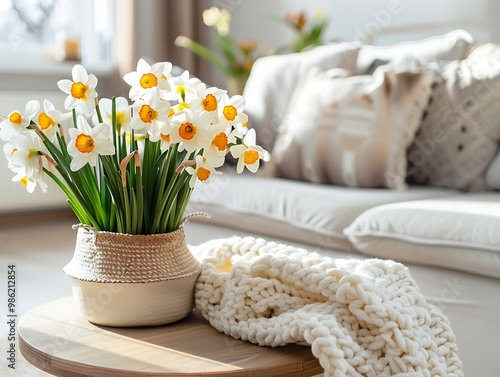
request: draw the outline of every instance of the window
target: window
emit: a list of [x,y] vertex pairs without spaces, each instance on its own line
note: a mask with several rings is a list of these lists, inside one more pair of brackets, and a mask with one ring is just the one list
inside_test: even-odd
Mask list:
[[102,69],[111,68],[112,64],[111,48],[113,29],[112,0],[0,0],[0,54],[2,58],[0,62],[0,70],[4,72],[21,70],[26,69],[43,71],[48,69],[53,70],[58,66],[57,61],[69,61],[74,62],[80,60],[87,66],[97,66]]

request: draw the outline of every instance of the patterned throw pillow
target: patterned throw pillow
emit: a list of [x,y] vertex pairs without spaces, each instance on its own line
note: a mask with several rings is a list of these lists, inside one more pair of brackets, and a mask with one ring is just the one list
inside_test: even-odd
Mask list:
[[273,152],[273,168],[275,176],[307,181],[357,187],[385,187],[395,189],[404,189],[407,169],[406,158],[406,150],[413,139],[431,91],[431,78],[425,73],[400,72],[379,67],[372,75],[345,77],[330,77],[327,72],[312,69],[299,84],[294,93],[286,116],[280,128]]
[[497,152],[500,138],[500,63],[492,64],[491,60],[478,59],[482,51],[477,49],[465,60],[439,63],[439,69],[433,69],[435,76],[431,99],[422,121],[421,127],[408,151],[408,182],[413,183],[452,188],[470,191],[477,191],[486,189],[485,175],[487,169]]

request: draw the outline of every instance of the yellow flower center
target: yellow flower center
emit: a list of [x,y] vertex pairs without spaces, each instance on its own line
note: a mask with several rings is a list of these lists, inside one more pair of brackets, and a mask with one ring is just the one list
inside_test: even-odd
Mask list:
[[220,151],[221,151],[225,150],[228,144],[228,140],[227,135],[223,132],[215,136],[212,142],[212,146],[213,145]]
[[86,95],[88,88],[89,87],[81,82],[76,82],[78,83],[73,83],[71,87],[71,93],[72,97],[85,101],[86,101]]
[[38,156],[39,154],[38,150],[30,149],[29,152],[28,157],[29,159],[33,157]]
[[170,142],[170,134],[164,134],[160,133],[160,137],[163,141],[167,142]]
[[178,108],[179,111],[184,110],[182,109],[190,108],[189,104],[185,102],[180,102]]
[[83,134],[81,134],[77,136],[75,143],[75,145],[78,151],[82,153],[89,153],[93,151],[94,147],[94,142],[93,138],[89,135]]
[[258,151],[254,150],[246,150],[244,153],[244,163],[247,165],[251,165],[255,163],[259,158],[259,154]]
[[157,111],[156,111],[148,105],[147,104],[143,105],[142,104],[139,114],[140,119],[145,123],[151,123],[157,116]]
[[242,124],[243,127],[248,127],[248,121],[243,123]]
[[11,152],[11,155],[15,154],[18,150],[17,148],[13,148]]
[[201,181],[206,181],[209,177],[211,174],[211,172],[209,170],[202,167],[201,167],[197,169],[197,178]]
[[225,106],[223,112],[224,117],[228,120],[232,122],[235,118],[237,114],[237,111],[235,107],[231,105],[229,106]]
[[174,114],[175,116],[175,111],[171,108],[170,108],[168,116],[169,118],[173,116]]
[[196,132],[196,128],[192,123],[188,122],[182,124],[181,125],[178,132],[180,137],[185,140],[190,140],[195,136]]
[[21,124],[23,119],[21,114],[18,112],[13,112],[9,117],[9,121],[14,124],[20,125]]
[[202,102],[202,107],[203,107],[205,111],[213,111],[217,110],[217,101],[214,95],[210,94],[208,94]]
[[44,112],[43,112],[39,115],[38,120],[38,122],[40,127],[42,130],[46,130],[55,125],[55,123],[52,117],[51,117]]
[[157,86],[157,78],[154,74],[150,73],[146,73],[145,75],[144,73],[140,80],[140,84],[144,89],[148,89]]
[[27,187],[28,181],[28,180],[27,176],[25,176],[19,181],[23,186]]
[[186,93],[186,89],[185,85],[178,85],[177,88],[177,92],[182,95],[184,95]]

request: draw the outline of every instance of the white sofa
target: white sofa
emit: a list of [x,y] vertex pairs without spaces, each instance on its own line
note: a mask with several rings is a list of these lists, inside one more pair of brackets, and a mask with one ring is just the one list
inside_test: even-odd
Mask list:
[[[210,185],[199,185],[192,195],[188,210],[208,212],[212,217],[202,222],[215,226],[213,238],[227,233],[248,234],[301,246],[324,255],[361,258],[371,257],[392,259],[406,264],[429,301],[435,303],[450,319],[456,335],[466,375],[497,377],[496,358],[500,349],[494,341],[500,337],[500,195],[500,159],[497,155],[500,138],[500,115],[495,119],[496,110],[489,104],[500,98],[500,79],[499,60],[489,61],[497,51],[490,46],[479,50],[469,34],[463,31],[455,31],[442,36],[386,47],[362,46],[352,43],[322,46],[305,53],[262,58],[256,62],[244,93],[251,126],[257,129],[260,144],[272,152],[274,161],[259,175],[226,173],[213,179]],[[414,124],[398,140],[389,142],[388,148],[396,145],[400,149],[382,159],[373,158],[374,166],[367,171],[364,167],[372,162],[365,158],[363,167],[351,167],[352,176],[336,175],[334,169],[345,169],[345,161],[335,166],[335,152],[344,145],[322,151],[327,161],[317,160],[313,165],[305,163],[316,157],[323,139],[340,137],[334,132],[317,137],[314,145],[310,136],[301,133],[309,127],[326,127],[321,121],[330,116],[338,120],[338,114],[311,111],[311,121],[304,121],[304,115],[298,109],[297,95],[307,104],[307,109],[335,91],[325,87],[320,88],[321,95],[308,102],[307,92],[313,90],[303,82],[313,66],[330,71],[329,76],[322,76],[317,83],[353,75],[375,77],[379,65],[390,66],[399,73],[403,70],[425,74],[429,81],[421,80],[421,87],[429,85],[429,91],[418,94],[426,99],[407,112],[414,118],[403,116],[400,103],[397,112],[391,110],[391,97],[367,116],[383,125],[371,137],[375,139],[386,132],[401,132],[395,118]],[[442,116],[443,105],[433,105],[429,99],[438,93],[440,102],[445,94],[438,91],[449,89],[467,69],[452,66],[467,58],[472,66],[486,60],[493,73],[477,87],[488,88],[488,93],[457,97],[452,89],[447,94],[459,104],[479,98],[488,108],[470,108],[461,126],[445,129],[447,139],[425,128],[425,124],[443,119],[452,122],[457,120]],[[419,150],[417,142],[430,149],[429,140],[434,142],[432,153],[426,153],[420,166],[410,159],[409,152]],[[453,157],[456,149],[460,152],[471,145],[475,148],[474,156]],[[393,81],[383,87],[406,89],[384,70],[385,79]],[[376,173],[382,165],[383,179],[363,180],[363,175]],[[465,175],[456,174],[457,166],[446,168],[446,159],[459,163],[458,169],[466,171]],[[494,126],[482,131],[476,126],[490,120]],[[438,75],[445,69],[453,69],[458,75]],[[392,168],[400,181],[387,179]],[[345,80],[334,89],[345,93]],[[395,160],[404,160],[404,164],[390,164]],[[368,78],[371,94],[376,92]],[[467,161],[473,161],[473,168],[467,168]],[[394,124],[386,129],[387,118]],[[357,77],[354,85],[362,85]],[[426,176],[424,167],[432,171]],[[348,115],[345,122],[354,122]]]

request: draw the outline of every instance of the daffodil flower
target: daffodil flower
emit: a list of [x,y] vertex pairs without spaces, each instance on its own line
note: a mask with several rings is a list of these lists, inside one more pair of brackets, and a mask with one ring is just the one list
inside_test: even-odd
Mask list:
[[248,116],[244,113],[245,101],[244,97],[240,95],[236,95],[230,98],[226,93],[222,98],[221,103],[219,107],[219,122],[226,127],[229,127],[236,124],[240,124],[244,123],[248,121]]
[[198,78],[192,77],[191,79],[189,71],[186,70],[179,76],[172,78],[171,83],[171,91],[169,92],[162,93],[164,99],[172,101],[184,102],[189,103],[191,100],[196,99],[196,95],[198,86],[201,82]]
[[29,177],[27,176],[25,170],[22,168],[17,171],[17,174],[13,177],[12,181],[21,183],[26,189],[29,193],[33,193],[36,187],[40,187],[41,191],[45,194],[48,190],[48,186],[41,178],[33,176]]
[[258,170],[261,158],[264,161],[270,161],[270,154],[261,147],[256,145],[256,136],[255,129],[250,129],[245,136],[243,140],[243,144],[234,145],[230,147],[230,151],[232,156],[238,160],[237,167],[237,172],[238,174],[242,173],[245,167],[254,174]]
[[6,119],[0,123],[0,138],[4,141],[8,141],[13,135],[21,134],[26,132],[26,128],[39,110],[40,106],[39,102],[35,100],[27,102],[24,113],[22,113],[16,110],[10,113]]
[[215,135],[212,139],[210,146],[204,148],[203,155],[206,160],[214,167],[217,168],[223,165],[225,161],[225,157],[228,151],[229,139],[225,129],[217,125]]
[[194,188],[197,179],[198,180],[207,184],[210,182],[210,177],[213,175],[220,175],[223,173],[215,171],[214,167],[202,156],[198,155],[195,160],[196,164],[195,168],[191,167],[186,168],[187,173],[191,175],[189,183],[190,188]]
[[58,81],[57,85],[62,92],[69,94],[64,103],[64,105],[66,110],[71,110],[79,106],[80,106],[85,113],[92,113],[95,105],[94,101],[97,96],[96,88],[98,81],[95,75],[87,73],[86,69],[82,66],[77,64],[72,68],[72,77],[73,81],[66,79]]
[[199,83],[197,90],[197,98],[189,103],[189,108],[194,112],[199,114],[210,122],[213,123],[217,123],[218,112],[218,108],[222,95],[226,93],[226,91],[215,87],[209,87],[208,89],[204,83]]
[[10,156],[8,154],[8,150],[4,150],[9,161],[9,168],[15,171],[17,169],[24,169],[25,174],[29,178],[41,175],[43,170],[42,165],[41,152],[47,152],[40,138],[32,130],[32,132],[20,135],[15,135],[10,139],[9,148],[11,149]]
[[205,10],[202,15],[203,16],[203,20],[206,25],[210,27],[214,26],[216,29],[219,35],[224,36],[228,35],[230,30],[230,26],[231,14],[225,9],[219,9],[216,7],[212,7]]
[[134,116],[132,117],[130,125],[132,129],[137,130],[145,129],[148,133],[154,137],[154,135],[158,135],[160,128],[164,125],[170,126],[170,122],[168,117],[170,108],[170,102],[160,99],[157,92],[151,92],[146,95],[144,99],[138,100],[130,107],[134,110]]
[[[148,91],[165,90],[170,90],[170,85],[164,73],[165,69],[165,63],[162,62],[153,64],[151,67],[144,59],[139,59],[137,66],[137,70],[129,73],[125,74],[123,78],[131,87],[129,94],[130,99],[134,101],[144,96]],[[170,64],[170,71],[171,69],[171,62]]]
[[57,129],[57,124],[61,121],[62,115],[61,111],[55,109],[55,106],[50,101],[46,99],[43,104],[44,111],[39,114],[37,119],[37,123],[40,129],[47,137],[50,141],[54,142],[58,128]]
[[[131,118],[130,113],[130,108],[128,100],[124,97],[115,97],[116,111],[116,130],[119,135],[123,134],[125,132],[129,132]],[[108,98],[101,98],[99,101],[99,107],[102,117],[102,121],[107,124],[112,125],[112,100]],[[98,125],[97,115],[95,114],[93,118],[93,123]]]
[[82,116],[77,116],[77,128],[73,128],[69,129],[70,141],[68,145],[68,152],[72,157],[70,167],[72,171],[76,171],[80,169],[88,163],[91,166],[96,166],[98,155],[113,155],[115,152],[115,148],[110,138],[110,126],[104,123],[102,123],[93,128],[91,128],[86,119]]
[[211,139],[207,127],[206,122],[203,122],[200,116],[187,109],[172,119],[172,130],[170,134],[171,141],[174,143],[179,143],[179,151],[187,150],[190,153],[209,145]]

